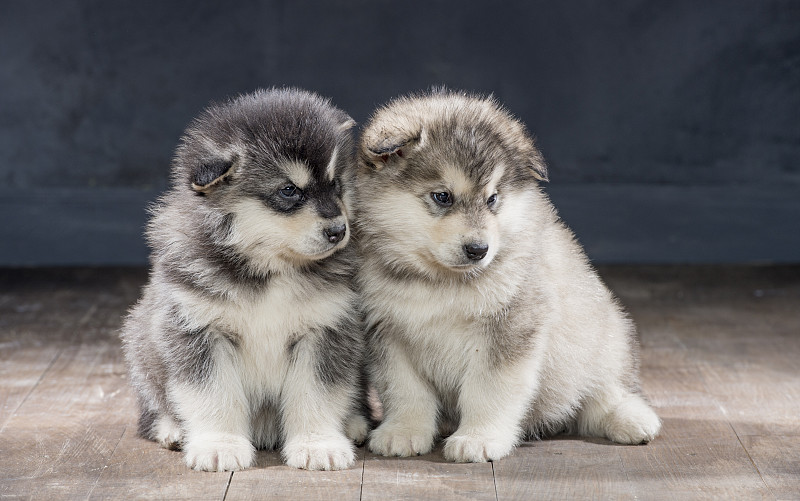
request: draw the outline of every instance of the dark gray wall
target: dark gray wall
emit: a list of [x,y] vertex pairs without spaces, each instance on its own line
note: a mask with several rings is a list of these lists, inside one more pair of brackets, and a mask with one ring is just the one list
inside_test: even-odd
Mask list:
[[166,186],[170,157],[184,125],[208,102],[263,86],[294,85],[318,91],[363,122],[375,106],[396,95],[439,85],[493,93],[533,130],[550,165],[552,200],[598,262],[800,262],[800,1],[618,1],[402,2],[346,0],[320,2],[235,0],[178,2],[35,1],[4,2],[0,26],[0,151],[2,158],[0,265],[145,263],[146,253],[141,236],[145,205]]

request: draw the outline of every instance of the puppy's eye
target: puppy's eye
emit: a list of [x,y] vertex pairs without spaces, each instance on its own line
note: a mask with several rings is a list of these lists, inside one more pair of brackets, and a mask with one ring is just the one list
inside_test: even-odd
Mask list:
[[289,184],[279,190],[280,195],[286,199],[290,199],[299,198],[302,192],[299,188],[292,184]]
[[491,208],[496,204],[497,200],[497,194],[492,194],[487,200],[487,205],[490,209]]
[[437,204],[443,207],[450,207],[453,203],[453,198],[451,194],[447,192],[432,192],[431,197]]

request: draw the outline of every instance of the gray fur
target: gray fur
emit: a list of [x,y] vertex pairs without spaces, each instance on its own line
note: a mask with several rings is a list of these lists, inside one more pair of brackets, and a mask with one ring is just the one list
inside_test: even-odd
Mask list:
[[[455,421],[456,431],[446,440],[444,455],[455,461],[482,461],[503,458],[522,437],[571,430],[627,443],[647,442],[658,432],[660,421],[640,396],[634,326],[602,282],[538,185],[548,175],[543,159],[526,128],[491,98],[441,90],[394,100],[376,112],[364,130],[360,145],[356,195],[357,225],[355,235],[365,259],[358,276],[365,302],[370,375],[386,410],[384,423],[370,435],[371,450],[388,456],[426,453],[433,444],[437,421]],[[489,245],[488,256],[477,261],[461,251],[462,245],[474,242]],[[436,201],[436,192],[448,193],[447,205]]]
[[[172,188],[151,207],[147,238],[152,251],[150,276],[141,298],[125,320],[121,335],[130,378],[140,403],[140,434],[167,447],[183,447],[188,465],[196,469],[236,470],[253,464],[252,447],[272,447],[284,442],[292,444],[292,453],[284,453],[290,465],[313,469],[340,469],[352,463],[352,451],[343,435],[351,420],[362,424],[361,378],[363,335],[352,277],[358,262],[353,246],[347,246],[351,178],[355,159],[351,134],[352,120],[328,101],[312,93],[290,88],[262,90],[207,108],[186,131],[176,152],[172,169]],[[195,425],[211,414],[234,412],[227,400],[242,401],[245,427],[237,413],[211,424]],[[314,394],[322,415],[306,419],[297,411],[305,393]],[[342,241],[327,243],[321,230],[339,224],[348,226]],[[301,194],[294,200],[280,194],[294,175],[302,180]],[[314,433],[331,438],[327,443],[309,444],[307,437]],[[308,298],[320,312],[303,313]],[[253,349],[264,350],[267,360],[246,352]],[[288,385],[308,384],[308,388],[288,392]]]

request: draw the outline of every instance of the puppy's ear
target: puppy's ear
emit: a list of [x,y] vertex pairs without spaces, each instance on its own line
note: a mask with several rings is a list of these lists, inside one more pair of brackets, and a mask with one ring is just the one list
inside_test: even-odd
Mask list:
[[212,158],[200,162],[193,166],[191,173],[191,186],[194,191],[198,193],[208,193],[216,186],[223,182],[227,177],[231,175],[234,169],[234,159],[229,160],[221,158]]
[[395,133],[390,135],[385,133],[365,138],[362,156],[366,162],[377,170],[379,170],[388,165],[398,165],[402,163],[424,142],[425,130],[420,130],[412,134]]
[[344,122],[339,125],[339,129],[342,133],[343,132],[347,131],[353,128],[356,124],[355,120],[348,116],[347,117],[347,118]]
[[535,178],[540,181],[547,182],[549,181],[547,167],[542,154],[535,146],[531,145],[531,150],[528,152],[527,157],[528,166],[533,172]]

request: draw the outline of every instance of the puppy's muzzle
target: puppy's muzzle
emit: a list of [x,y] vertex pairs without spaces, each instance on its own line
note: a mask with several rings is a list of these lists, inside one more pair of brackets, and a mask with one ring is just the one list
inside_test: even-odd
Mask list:
[[468,259],[475,261],[479,261],[483,259],[488,252],[489,248],[488,244],[481,242],[472,242],[474,243],[465,244],[463,247],[464,252]]
[[323,232],[327,240],[331,243],[337,243],[341,241],[345,236],[347,229],[346,224],[339,224],[324,229]]

